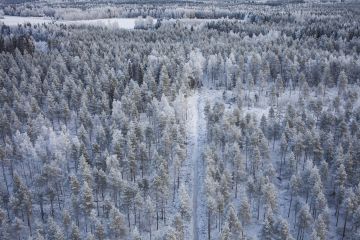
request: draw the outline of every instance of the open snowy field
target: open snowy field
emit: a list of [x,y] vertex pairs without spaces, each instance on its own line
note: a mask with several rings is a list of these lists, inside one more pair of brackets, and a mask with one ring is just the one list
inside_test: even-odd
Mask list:
[[49,18],[41,17],[28,17],[10,16],[4,16],[4,18],[2,19],[0,19],[0,23],[4,23],[5,25],[12,26],[16,26],[19,24],[24,24],[29,23],[34,24],[51,23],[54,21]]
[[[125,29],[134,29],[136,22],[139,18],[104,18],[100,19],[80,20],[56,20],[46,17],[32,17],[10,16],[4,16],[4,19],[0,19],[0,23],[4,23],[5,25],[12,26],[16,26],[20,24],[24,24],[29,23],[33,25],[36,24],[47,24],[52,23],[56,24],[77,25],[105,26],[110,27]],[[184,18],[182,19],[170,19],[164,20],[164,23],[174,23],[179,21],[186,25],[190,26],[201,25],[214,21],[222,21],[225,19],[202,19]],[[153,19],[153,23],[155,23],[156,19]],[[241,21],[247,21],[246,20],[238,20]]]
[[136,18],[109,18],[107,19],[103,19],[85,20],[65,21],[56,21],[56,23],[71,25],[84,25],[101,26],[105,26],[117,28],[128,29],[134,29],[135,25]]
[[136,18],[113,18],[103,19],[85,20],[67,21],[61,20],[59,21],[44,17],[27,17],[9,16],[5,16],[4,19],[1,19],[0,22],[4,23],[5,25],[14,26],[21,24],[31,23],[32,25],[37,24],[46,24],[53,23],[57,24],[76,25],[83,25],[104,26],[115,27],[125,29],[134,29]]

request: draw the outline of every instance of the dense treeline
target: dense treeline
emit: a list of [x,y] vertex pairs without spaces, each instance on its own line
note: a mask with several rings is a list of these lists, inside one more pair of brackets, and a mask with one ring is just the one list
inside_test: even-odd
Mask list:
[[57,19],[72,20],[123,17],[129,18],[150,16],[157,19],[167,19],[172,18],[176,19],[185,18],[210,19],[217,19],[226,18],[243,20],[244,19],[251,19],[251,21],[278,22],[283,20],[290,21],[295,21],[299,15],[310,17],[323,17],[327,18],[340,16],[345,17],[349,15],[359,13],[357,3],[334,3],[328,4],[310,3],[301,4],[297,3],[302,1],[288,1],[274,4],[275,2],[268,4],[263,2],[257,3],[253,3],[218,1],[186,1],[149,1],[145,0],[141,5],[133,1],[123,2],[110,1],[96,2],[78,2],[41,2],[18,4],[6,4],[0,5],[6,15],[19,16],[31,16],[38,17],[45,16]]
[[277,13],[281,7],[271,9],[263,19],[257,13],[262,6],[247,6],[257,17],[241,20],[226,20],[191,26],[180,21],[164,21],[152,30],[119,30],[95,27],[77,27],[52,25],[7,27],[2,25],[0,43],[0,162],[1,166],[0,199],[0,239],[85,239],[191,239],[191,205],[188,175],[189,167],[187,123],[187,100],[200,88],[224,92],[222,101],[206,104],[204,111],[206,116],[206,144],[202,163],[205,170],[201,185],[206,202],[205,236],[211,239],[249,239],[258,237],[262,239],[326,239],[330,236],[337,238],[357,239],[359,235],[360,201],[359,197],[360,161],[359,129],[360,111],[358,96],[360,72],[359,18],[355,10],[336,9],[326,5],[320,11],[304,7],[304,12],[291,14]]
[[[286,91],[288,95],[292,91],[276,83],[268,98],[265,98],[271,108],[267,114],[243,114],[244,110],[256,107],[259,103],[256,96],[253,103],[249,96],[247,87],[239,86],[237,92],[225,97],[225,103],[233,101],[236,105],[228,110],[222,102],[210,104],[205,107],[208,122],[207,129],[208,143],[204,156],[206,171],[204,191],[206,195],[208,216],[207,235],[209,239],[214,239],[213,235],[228,239],[234,239],[238,236],[253,237],[254,233],[248,225],[263,223],[259,236],[260,239],[297,239],[328,239],[330,230],[339,228],[337,238],[358,239],[358,232],[349,232],[349,229],[358,229],[359,191],[359,163],[356,159],[360,150],[358,142],[358,106],[358,86],[352,86],[356,91],[350,91],[345,80],[340,81],[337,96],[325,96],[321,85],[313,92],[309,90],[307,85],[295,87],[299,99],[294,99],[288,96],[281,97]],[[251,93],[265,97],[261,89],[261,85],[255,85]],[[283,100],[278,103],[279,96]]]
[[25,51],[31,55],[34,51],[34,47],[35,48],[33,41],[30,36],[23,35],[21,36],[6,37],[4,39],[1,35],[0,40],[0,52],[8,52],[13,53],[17,50],[24,54]]

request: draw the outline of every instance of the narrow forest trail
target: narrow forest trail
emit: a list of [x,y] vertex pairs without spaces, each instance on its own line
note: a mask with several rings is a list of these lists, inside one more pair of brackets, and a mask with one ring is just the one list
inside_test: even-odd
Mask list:
[[198,132],[199,128],[199,103],[200,99],[198,90],[192,96],[188,98],[187,103],[188,106],[187,111],[188,142],[189,146],[188,151],[188,158],[191,162],[193,171],[192,174],[192,231],[193,239],[198,240],[198,218],[197,209],[198,201],[199,181],[198,172],[200,155],[199,152],[199,136]]
[[204,110],[205,105],[207,101],[211,102],[221,95],[221,91],[202,89],[198,89],[188,100],[188,140],[189,145],[188,152],[188,158],[191,162],[193,167],[192,178],[192,234],[194,240],[205,239],[207,235],[206,228],[207,230],[206,219],[206,200],[204,192],[204,187],[205,168],[202,159],[202,155],[204,151],[204,146],[206,142],[206,120]]
[[192,157],[194,166],[193,171],[194,171],[193,176],[193,238],[194,240],[198,240],[198,211],[197,213],[198,206],[199,184],[199,171],[198,173],[199,167],[199,162],[201,158],[201,154],[199,150],[199,119],[201,116],[199,109],[199,102],[201,98],[199,97],[199,93],[197,90],[196,95],[196,111],[195,115],[197,115],[198,116],[194,117],[196,119],[195,130],[196,135],[195,136],[193,148],[193,152]]

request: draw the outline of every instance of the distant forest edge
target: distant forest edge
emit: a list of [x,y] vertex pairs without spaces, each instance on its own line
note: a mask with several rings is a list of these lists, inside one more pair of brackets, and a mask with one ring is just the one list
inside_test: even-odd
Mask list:
[[[63,2],[59,1],[49,2],[35,1],[31,3],[20,0],[3,0],[0,4],[0,16],[2,11],[5,15],[16,16],[48,17],[56,19],[71,20],[121,17],[129,18],[150,16],[159,19],[167,19],[172,18],[176,19],[183,18],[212,19],[226,18],[237,19],[243,19],[247,16],[252,17],[255,10],[259,18],[263,18],[274,15],[288,15],[290,10],[293,14],[302,11],[309,11],[320,14],[324,14],[318,12],[321,4],[321,9],[327,9],[328,12],[332,9],[342,11],[346,10],[352,12],[359,13],[358,7],[352,7],[352,5],[358,6],[359,1],[355,1],[337,2],[329,4],[324,4],[313,2],[306,3],[302,0],[291,0],[287,1],[279,0],[255,1],[228,1],[230,2],[213,1],[115,1],[81,2]],[[285,12],[278,11],[284,6],[288,6]],[[142,2],[141,6],[135,5]],[[291,4],[297,4],[295,8]]]

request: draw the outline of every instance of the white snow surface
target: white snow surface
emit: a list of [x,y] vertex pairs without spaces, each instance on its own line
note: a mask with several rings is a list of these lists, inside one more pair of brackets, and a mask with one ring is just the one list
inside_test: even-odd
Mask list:
[[16,26],[19,24],[24,24],[28,23],[35,24],[41,24],[45,23],[45,24],[54,22],[49,18],[41,17],[29,17],[11,16],[4,16],[4,18],[2,19],[0,19],[0,23],[4,23],[5,25],[12,26]]
[[188,135],[188,157],[193,166],[192,179],[192,229],[193,239],[196,240],[198,239],[198,221],[197,217],[198,213],[197,211],[198,201],[199,182],[198,175],[199,161],[201,161],[201,158],[199,150],[199,141],[200,141],[198,133],[199,133],[199,117],[201,118],[199,110],[199,102],[200,100],[198,90],[193,95],[189,97],[187,105],[188,105],[187,123]]
[[4,23],[5,25],[12,26],[16,26],[20,24],[24,24],[29,23],[33,25],[38,24],[49,24],[53,23],[55,24],[78,25],[82,25],[103,26],[126,29],[134,29],[136,18],[110,18],[104,19],[82,20],[69,21],[61,20],[55,20],[45,17],[29,17],[9,16],[4,16],[4,19],[0,19],[0,23]]
[[[135,23],[139,18],[105,18],[101,19],[81,20],[55,20],[48,17],[32,17],[10,16],[4,16],[4,18],[0,20],[0,24],[3,23],[9,26],[16,26],[20,24],[25,24],[29,23],[33,25],[40,24],[49,24],[53,23],[55,24],[76,25],[84,25],[99,26],[116,28],[127,29],[134,29]],[[164,23],[174,23],[178,21],[190,26],[201,25],[213,21],[220,21],[226,19],[195,19],[186,18],[182,19],[172,19],[164,20]],[[239,21],[246,21],[244,20],[236,20]],[[153,19],[154,22],[156,19]]]
[[57,21],[57,23],[60,23],[70,25],[85,25],[100,26],[104,26],[116,28],[129,29],[134,29],[136,18],[106,18],[108,19],[103,19],[85,20],[65,21]]

